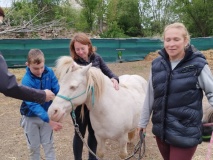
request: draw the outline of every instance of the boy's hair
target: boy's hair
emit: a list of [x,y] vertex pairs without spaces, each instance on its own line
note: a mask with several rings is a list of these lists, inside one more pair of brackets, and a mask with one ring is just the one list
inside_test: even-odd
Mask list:
[[45,60],[43,52],[39,49],[31,49],[28,54],[27,60],[28,64],[39,64],[45,61]]
[[3,10],[0,6],[0,16],[6,17],[5,16],[5,15]]

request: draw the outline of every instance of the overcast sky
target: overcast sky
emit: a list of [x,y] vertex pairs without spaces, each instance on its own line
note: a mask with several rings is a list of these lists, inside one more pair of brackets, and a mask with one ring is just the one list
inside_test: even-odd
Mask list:
[[3,7],[10,7],[13,0],[0,0],[0,6]]

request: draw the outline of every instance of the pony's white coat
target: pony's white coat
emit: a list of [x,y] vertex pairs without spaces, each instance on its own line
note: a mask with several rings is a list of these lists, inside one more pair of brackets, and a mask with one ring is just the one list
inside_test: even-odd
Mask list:
[[[59,77],[63,77],[60,82],[60,90],[58,94],[71,98],[78,96],[80,96],[71,100],[70,102],[59,97],[55,98],[52,104],[49,108],[48,112],[51,119],[57,121],[61,120],[65,114],[70,112],[72,110],[71,103],[72,102],[74,108],[79,105],[85,103],[90,111],[90,117],[92,126],[95,132],[95,136],[97,140],[98,144],[97,149],[97,156],[101,158],[104,156],[105,144],[106,139],[110,139],[118,141],[120,146],[120,157],[124,159],[127,155],[127,151],[128,133],[136,129],[139,121],[142,106],[144,101],[147,85],[146,80],[140,76],[136,75],[123,75],[119,77],[119,90],[114,90],[113,84],[109,78],[102,73],[99,69],[95,68],[90,65],[84,67],[80,67],[76,64],[73,63],[67,66],[73,68]],[[92,87],[94,90],[94,105],[92,102],[93,97]],[[61,60],[59,58],[58,62]],[[62,64],[60,61],[60,65]]]

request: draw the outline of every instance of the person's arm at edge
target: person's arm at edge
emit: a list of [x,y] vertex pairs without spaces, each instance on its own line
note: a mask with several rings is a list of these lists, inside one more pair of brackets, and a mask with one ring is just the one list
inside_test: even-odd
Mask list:
[[152,80],[151,78],[152,76],[150,71],[150,75],[147,88],[146,94],[144,102],[142,109],[140,118],[138,126],[138,131],[140,131],[141,130],[145,135],[147,125],[148,125],[152,111],[152,107],[154,100],[154,96],[153,91]]
[[211,71],[208,65],[205,65],[200,74],[198,78],[198,81],[199,85],[203,90],[204,91],[210,105],[213,107],[213,76]]
[[9,72],[8,71],[8,67],[2,55],[0,53],[0,65],[1,75],[0,88],[0,92],[7,96],[18,99],[23,100],[32,101],[38,103],[44,103],[46,98],[46,92],[41,90],[37,90],[32,88],[30,88],[20,85],[18,85],[15,75],[14,75]]

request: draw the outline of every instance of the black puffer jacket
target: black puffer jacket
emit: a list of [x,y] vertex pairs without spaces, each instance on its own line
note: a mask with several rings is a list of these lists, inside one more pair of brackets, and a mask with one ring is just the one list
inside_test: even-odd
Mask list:
[[92,66],[95,67],[100,68],[103,73],[110,78],[114,78],[115,79],[119,82],[119,80],[118,76],[117,76],[114,74],[113,73],[108,67],[101,57],[102,56],[100,56],[96,53],[92,54],[91,54],[89,58],[89,62],[88,62],[83,59],[79,57],[78,59],[75,59],[75,62],[80,65],[84,65],[85,66],[91,63],[92,63]]
[[202,142],[202,125],[201,121],[202,117],[202,103],[203,93],[201,89],[197,86],[199,76],[203,68],[207,63],[204,56],[198,51],[195,53],[190,45],[186,51],[185,56],[176,67],[172,71],[168,55],[164,49],[159,52],[161,56],[154,60],[152,64],[152,78],[154,93],[153,116],[152,115],[153,128],[153,132],[156,136],[160,138],[169,144],[179,147],[192,147]]

